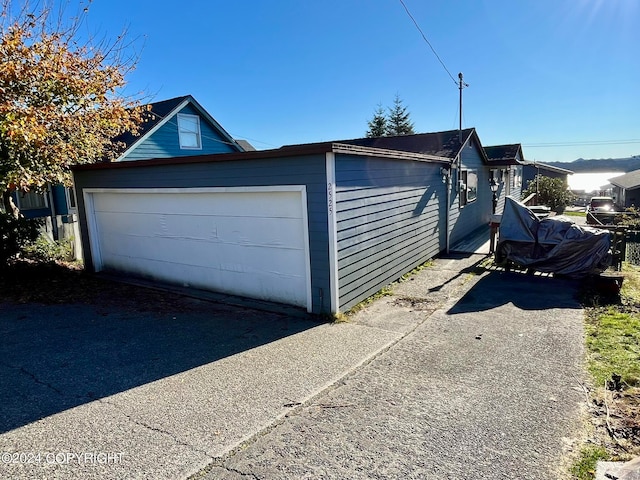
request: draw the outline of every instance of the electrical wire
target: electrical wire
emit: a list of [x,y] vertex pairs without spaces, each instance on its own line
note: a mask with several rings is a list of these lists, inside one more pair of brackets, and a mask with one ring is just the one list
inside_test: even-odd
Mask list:
[[523,147],[532,148],[562,147],[583,146],[615,145],[636,144],[640,144],[640,139],[625,139],[621,140],[607,140],[589,141],[559,142],[541,143],[523,144]]
[[435,49],[427,38],[426,36],[413,16],[406,5],[403,0],[399,0],[408,15],[421,35],[424,40],[427,44],[453,82],[458,86],[458,83],[446,66],[441,58],[438,54]]

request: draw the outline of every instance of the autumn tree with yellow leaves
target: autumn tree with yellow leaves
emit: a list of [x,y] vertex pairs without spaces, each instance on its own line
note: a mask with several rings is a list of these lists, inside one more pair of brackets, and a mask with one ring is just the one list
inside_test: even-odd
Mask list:
[[67,19],[63,10],[54,10],[50,3],[37,2],[33,8],[23,2],[18,6],[9,0],[2,0],[0,15],[0,189],[5,210],[17,216],[18,211],[11,199],[11,192],[16,190],[43,189],[49,183],[71,184],[70,166],[114,159],[122,147],[111,140],[126,131],[136,134],[145,111],[138,100],[120,94],[126,83],[125,76],[135,67],[135,57],[128,54],[129,47],[123,34],[112,42],[81,39],[79,33],[91,2],[78,5],[78,14]]

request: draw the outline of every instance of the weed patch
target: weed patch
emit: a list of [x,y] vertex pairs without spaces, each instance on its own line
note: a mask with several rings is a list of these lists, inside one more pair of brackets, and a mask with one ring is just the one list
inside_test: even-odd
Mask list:
[[[640,453],[640,268],[623,263],[624,280],[619,296],[610,298],[598,295],[588,290],[584,292],[582,298],[585,309],[585,325],[587,356],[587,368],[592,377],[594,386],[590,392],[590,409],[592,422],[596,429],[599,445],[588,447],[572,471],[577,479],[592,479],[596,461],[607,457],[621,459]],[[589,465],[594,464],[593,470]]]
[[597,461],[609,459],[605,448],[599,446],[592,445],[584,447],[581,451],[579,458],[571,468],[571,474],[578,480],[592,480],[595,476]]

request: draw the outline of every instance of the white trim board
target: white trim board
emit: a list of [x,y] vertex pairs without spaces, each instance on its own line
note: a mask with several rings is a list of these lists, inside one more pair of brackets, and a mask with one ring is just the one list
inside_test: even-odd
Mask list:
[[334,314],[339,313],[339,283],[338,260],[337,219],[336,210],[336,186],[335,163],[335,153],[326,153],[327,202],[329,257],[330,291],[330,312]]

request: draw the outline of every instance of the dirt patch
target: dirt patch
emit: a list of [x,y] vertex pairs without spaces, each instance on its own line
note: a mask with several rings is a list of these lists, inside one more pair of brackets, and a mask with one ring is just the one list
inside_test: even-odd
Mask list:
[[190,309],[194,302],[190,299],[165,291],[131,285],[110,280],[85,272],[79,265],[59,263],[39,263],[26,260],[18,260],[0,269],[0,302],[17,303],[68,304],[117,305],[121,307],[142,311],[161,312],[170,309]]
[[592,413],[595,426],[602,436],[604,445],[610,454],[621,459],[626,459],[632,456],[640,455],[640,388],[635,387],[619,391],[607,391],[594,399]]
[[428,311],[433,310],[437,306],[435,301],[423,298],[402,297],[398,297],[393,301],[393,305],[398,307],[409,308],[415,311]]

